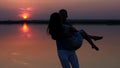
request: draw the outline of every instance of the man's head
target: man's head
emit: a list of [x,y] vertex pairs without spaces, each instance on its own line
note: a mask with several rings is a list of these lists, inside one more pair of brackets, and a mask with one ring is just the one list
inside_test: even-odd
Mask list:
[[63,21],[64,19],[64,22],[67,18],[68,17],[67,12],[65,9],[61,9],[59,12],[60,15]]

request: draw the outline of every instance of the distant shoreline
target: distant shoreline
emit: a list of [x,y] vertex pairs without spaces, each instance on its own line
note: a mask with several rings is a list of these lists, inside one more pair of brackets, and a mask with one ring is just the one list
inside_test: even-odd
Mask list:
[[[120,25],[120,20],[68,20],[68,22],[70,22],[72,24],[77,24],[90,25]],[[50,22],[47,20],[20,20],[16,21],[9,20],[5,21],[0,21],[0,24],[22,24],[26,22],[26,23],[31,24],[48,24]]]

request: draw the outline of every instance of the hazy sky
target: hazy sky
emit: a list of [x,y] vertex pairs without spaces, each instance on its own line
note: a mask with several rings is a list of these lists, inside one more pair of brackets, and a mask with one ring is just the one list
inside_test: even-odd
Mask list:
[[[47,35],[46,30],[47,26],[45,25],[27,25],[31,28],[29,28],[30,31],[26,33],[22,32],[21,29],[22,25],[0,25],[0,68],[61,68],[61,66],[58,58],[57,53],[55,42],[51,39],[49,35]],[[29,15],[28,19],[39,19],[37,20],[45,19],[49,19],[50,14],[54,12],[58,11],[63,8],[67,10],[69,15],[69,19],[120,19],[120,8],[119,10],[120,4],[120,0],[0,0],[0,20],[20,20],[22,19],[21,15]],[[82,28],[86,30],[89,33],[93,35],[100,35],[104,37],[103,40],[97,41],[95,41],[95,43],[100,49],[99,53],[89,47],[91,46],[85,41],[83,42],[83,46],[77,52],[78,58],[80,63],[79,63],[81,68],[120,68],[120,53],[119,55],[120,49],[120,45],[119,41],[120,37],[120,27],[118,26],[109,26],[103,25],[98,26],[86,25],[85,26],[75,25],[77,29],[81,29]]]
[[49,17],[51,13],[59,10],[62,8],[64,8],[68,10],[70,20],[71,19],[120,19],[120,8],[119,10],[120,5],[118,4],[120,4],[120,0],[0,0],[0,20],[18,20],[23,19],[19,16],[23,10],[21,10],[21,8],[24,9],[30,8],[31,10],[29,12],[30,15],[29,19],[49,19]]

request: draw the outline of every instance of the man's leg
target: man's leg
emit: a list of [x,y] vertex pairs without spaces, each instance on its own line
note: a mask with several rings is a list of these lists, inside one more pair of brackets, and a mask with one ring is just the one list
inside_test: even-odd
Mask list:
[[71,64],[72,68],[79,68],[79,63],[76,53],[72,54],[69,58],[69,60]]
[[69,60],[68,57],[68,53],[66,51],[62,50],[63,51],[58,51],[58,55],[62,66],[64,68],[70,68]]

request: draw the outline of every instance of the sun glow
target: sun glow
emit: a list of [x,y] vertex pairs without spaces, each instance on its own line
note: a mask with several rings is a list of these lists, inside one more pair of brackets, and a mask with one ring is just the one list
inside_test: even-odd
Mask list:
[[19,16],[23,19],[25,20],[29,18],[30,18],[31,14],[32,8],[20,8],[20,12]]
[[27,19],[29,16],[29,14],[28,13],[24,13],[21,15],[23,19]]

